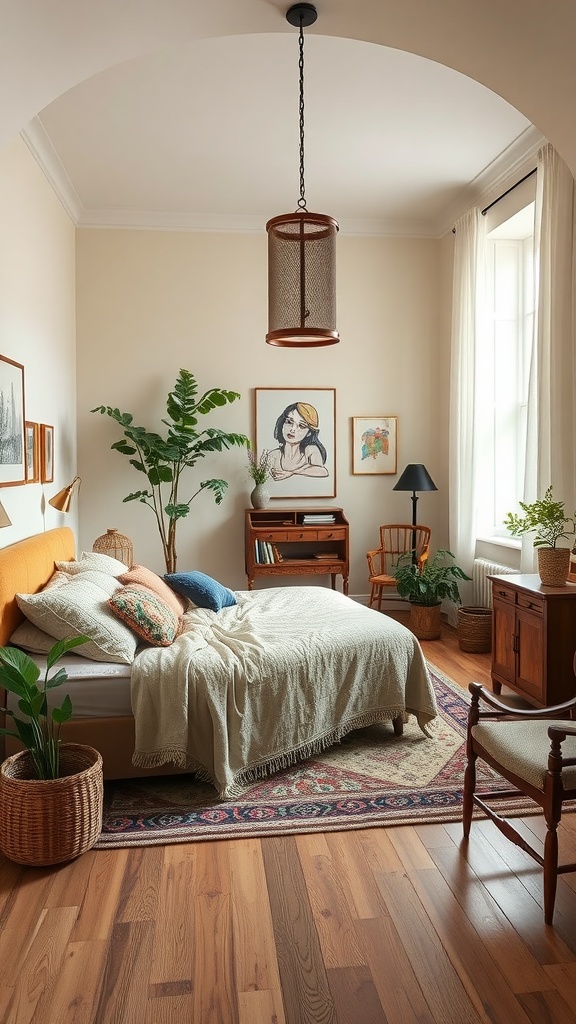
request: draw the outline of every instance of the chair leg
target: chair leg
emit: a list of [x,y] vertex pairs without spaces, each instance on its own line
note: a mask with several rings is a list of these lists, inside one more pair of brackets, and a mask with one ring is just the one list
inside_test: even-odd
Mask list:
[[464,838],[468,838],[471,826],[473,809],[473,796],[476,786],[476,765],[477,755],[473,750],[468,753],[467,765],[465,770],[463,798],[463,808],[462,817]]
[[543,879],[544,895],[544,917],[546,925],[551,925],[553,919],[558,873],[558,851],[557,822],[547,822],[547,831],[544,848],[544,875]]
[[374,603],[376,588],[375,584],[371,584],[371,590],[369,600],[369,607],[372,608]]
[[381,611],[381,607],[383,595],[383,587],[379,585],[378,590],[378,609],[379,613]]

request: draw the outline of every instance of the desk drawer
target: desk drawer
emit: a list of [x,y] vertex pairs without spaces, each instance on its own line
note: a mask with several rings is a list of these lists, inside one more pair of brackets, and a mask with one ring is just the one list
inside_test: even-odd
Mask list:
[[516,603],[516,599],[518,592],[515,588],[506,585],[506,584],[498,582],[499,583],[493,583],[493,599],[503,601],[507,603],[514,604]]
[[277,542],[284,542],[293,539],[292,534],[281,530],[274,529],[270,530],[259,530],[254,532],[254,537],[259,540],[264,540],[276,543]]
[[346,536],[346,530],[339,528],[325,528],[317,531],[317,539],[322,541],[339,540],[345,540]]
[[519,608],[523,608],[531,610],[540,614],[543,614],[544,606],[543,598],[535,595],[524,594],[520,591],[517,596],[517,603]]

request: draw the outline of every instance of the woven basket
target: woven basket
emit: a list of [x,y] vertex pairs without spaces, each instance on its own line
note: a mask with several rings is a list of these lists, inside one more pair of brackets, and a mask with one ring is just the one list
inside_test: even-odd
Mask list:
[[457,632],[459,647],[463,652],[480,653],[487,653],[491,651],[492,615],[491,608],[471,607],[459,607],[458,614]]
[[103,553],[124,563],[130,568],[133,564],[134,560],[133,544],[129,537],[119,532],[119,530],[114,528],[109,528],[106,534],[99,537],[94,541],[92,550],[95,552]]
[[92,847],[100,836],[102,825],[103,784],[102,758],[98,751],[87,745],[68,743],[62,745],[60,753],[60,769],[63,775],[55,780],[39,780],[33,777],[32,760],[27,750],[8,757],[0,767],[0,849],[5,856],[16,863],[38,866],[57,864],[72,860]]

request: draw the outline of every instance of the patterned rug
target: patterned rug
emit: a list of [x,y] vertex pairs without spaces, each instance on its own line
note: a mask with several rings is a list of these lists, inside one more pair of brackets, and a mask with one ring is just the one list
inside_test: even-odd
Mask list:
[[[214,788],[187,775],[136,779],[106,784],[103,830],[96,849],[242,837],[301,833],[460,820],[461,812],[468,694],[429,664],[440,714],[431,726],[432,737],[425,736],[411,716],[402,737],[395,737],[391,723],[354,731],[324,753],[249,786],[241,797],[222,802],[216,800]],[[478,778],[487,789],[501,789],[503,780],[479,761]],[[534,810],[535,805],[529,800],[516,802],[513,810],[516,814]],[[509,806],[502,802],[501,809],[509,813]]]

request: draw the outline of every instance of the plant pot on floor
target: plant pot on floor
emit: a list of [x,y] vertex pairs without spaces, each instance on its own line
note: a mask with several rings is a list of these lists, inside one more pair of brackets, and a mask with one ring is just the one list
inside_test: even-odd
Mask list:
[[8,757],[0,767],[0,849],[6,857],[17,863],[33,866],[47,866],[70,861],[91,848],[100,836],[102,826],[103,786],[102,758],[98,751],[87,745],[69,743],[62,745],[60,752],[60,777],[41,781],[35,775],[31,755],[27,750]]
[[419,605],[411,602],[410,607],[410,628],[416,637],[421,640],[431,640],[438,639],[441,635],[441,604],[429,605]]
[[539,547],[537,556],[538,558],[538,569],[541,581],[544,586],[563,586],[567,584],[568,576],[570,568],[570,549],[557,547]]

